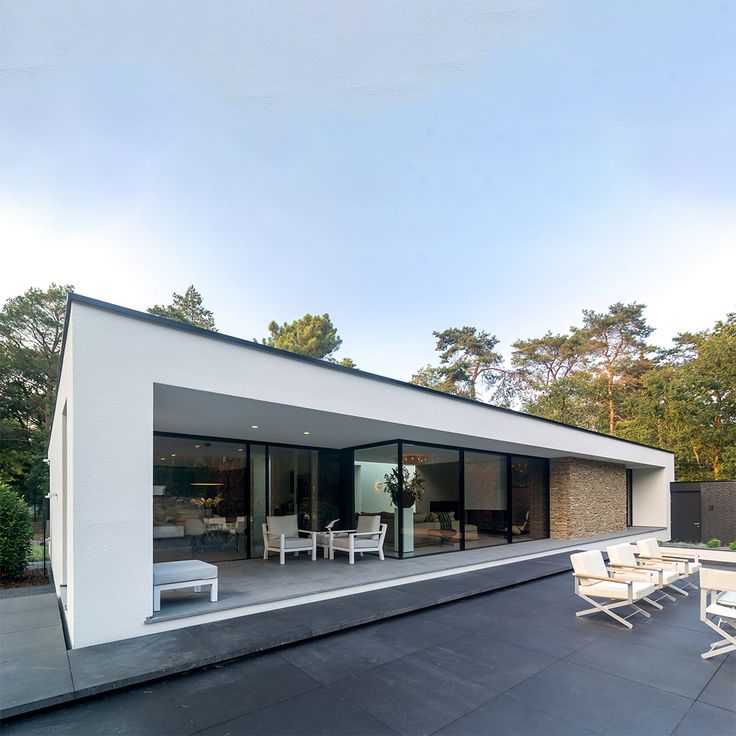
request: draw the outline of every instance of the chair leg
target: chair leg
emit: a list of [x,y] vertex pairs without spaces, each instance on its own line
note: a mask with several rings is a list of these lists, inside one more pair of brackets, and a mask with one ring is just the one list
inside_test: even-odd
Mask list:
[[210,602],[217,602],[218,598],[218,580],[214,580],[211,586],[210,595]]
[[349,564],[354,565],[355,561],[354,550],[350,549],[349,552]]
[[690,596],[689,595],[688,592],[684,590],[673,584],[668,584],[670,585],[664,586],[673,590],[686,597]]
[[200,593],[202,589],[202,586],[200,585],[196,586],[194,586],[194,592],[196,593]]
[[279,551],[280,558],[279,561],[281,565],[285,565],[285,550],[282,546]]
[[160,590],[154,587],[153,594],[153,608],[154,612],[160,611],[161,607],[161,594]]
[[[603,612],[621,623],[631,630],[634,626],[624,618],[612,612],[612,608],[628,605],[633,605],[625,601],[605,606],[582,594],[578,593],[579,597],[594,606],[594,608],[576,612],[576,616],[580,617],[599,612]],[[634,607],[638,612],[647,613],[635,606]]]
[[654,607],[660,610],[663,610],[663,606],[657,602],[647,597],[645,597],[642,599]]
[[379,558],[380,560],[384,560],[384,554],[381,548],[378,551]]
[[269,559],[268,558],[269,551],[267,547],[264,547],[263,559],[265,560]]

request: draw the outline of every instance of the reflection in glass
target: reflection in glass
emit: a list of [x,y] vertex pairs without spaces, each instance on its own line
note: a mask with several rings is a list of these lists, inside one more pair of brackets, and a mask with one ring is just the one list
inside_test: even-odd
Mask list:
[[[398,448],[396,444],[383,446],[359,449],[354,452],[354,470],[355,508],[356,515],[381,515],[381,523],[387,524],[387,531],[384,543],[384,554],[397,557],[399,548],[398,531],[398,510],[392,503],[390,494],[385,492],[385,477],[398,469]],[[355,528],[357,524],[350,520],[341,520],[336,528]]]
[[266,474],[266,447],[262,445],[250,445],[251,515],[253,520],[251,538],[252,542],[251,553],[254,557],[261,557],[263,553],[262,525],[266,520],[267,499]]
[[549,537],[548,461],[541,458],[535,458],[512,456],[511,471],[512,501],[512,517],[511,521],[512,539],[515,542],[531,539],[540,539]]
[[507,543],[507,457],[503,455],[466,451],[464,455],[465,461],[465,544],[467,549]]
[[317,505],[317,451],[291,447],[269,447],[270,507],[270,514],[276,516],[296,514],[299,529],[313,529],[313,511]]
[[403,465],[409,480],[415,477],[420,481],[420,496],[406,499],[403,511],[404,533],[403,556],[418,556],[460,549],[461,537],[459,477],[460,465],[460,451],[421,445],[403,444]]
[[247,557],[246,476],[246,446],[240,443],[154,436],[153,465],[153,538],[154,562],[185,559],[219,560],[236,559]]

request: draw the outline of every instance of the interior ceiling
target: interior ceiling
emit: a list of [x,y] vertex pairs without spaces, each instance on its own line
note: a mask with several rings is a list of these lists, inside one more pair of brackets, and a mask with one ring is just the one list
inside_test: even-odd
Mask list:
[[398,439],[485,450],[550,457],[569,456],[571,452],[563,452],[448,432],[419,428],[412,426],[314,410],[195,390],[157,384],[154,388],[154,431],[187,434],[201,437],[226,438],[256,442],[288,444],[328,448],[343,448]]

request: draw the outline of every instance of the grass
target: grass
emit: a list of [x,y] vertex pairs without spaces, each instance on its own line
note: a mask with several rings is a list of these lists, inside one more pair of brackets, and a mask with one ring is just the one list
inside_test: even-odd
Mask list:
[[[44,557],[43,552],[44,550],[43,545],[33,545],[31,549],[31,553],[28,558],[28,561],[31,562],[43,561]],[[48,561],[48,550],[46,554],[46,558]]]

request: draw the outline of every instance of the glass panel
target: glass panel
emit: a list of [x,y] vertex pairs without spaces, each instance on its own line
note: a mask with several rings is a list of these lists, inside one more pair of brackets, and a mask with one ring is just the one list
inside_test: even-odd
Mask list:
[[277,516],[296,514],[298,518],[299,529],[313,529],[312,510],[316,507],[317,485],[317,451],[288,447],[269,447],[270,505],[270,514]]
[[266,447],[262,445],[250,445],[251,501],[252,533],[251,552],[252,557],[261,557],[263,553],[263,544],[262,525],[266,520],[267,499],[266,472]]
[[[391,475],[398,467],[398,448],[396,444],[355,450],[354,456],[355,516],[363,514],[371,515],[380,514],[382,523],[387,524],[387,531],[384,543],[384,553],[391,556],[398,556],[398,511],[392,503],[390,494],[385,491],[385,475]],[[355,528],[354,520],[342,519],[335,528]]]
[[240,443],[154,436],[153,477],[153,534],[154,562],[195,558],[208,561],[239,559],[247,556],[245,540],[246,525],[246,446]]
[[[403,460],[405,485],[403,497],[404,544],[403,556],[418,556],[460,549],[461,533],[460,523],[459,464],[459,451],[426,446],[404,444],[403,449]],[[419,494],[415,497],[408,496],[406,490],[413,484],[418,485]]]
[[464,480],[465,486],[465,544],[467,549],[507,543],[507,456],[466,451],[465,456]]
[[531,539],[540,539],[549,537],[548,514],[549,495],[548,490],[548,460],[539,458],[528,458],[513,456],[511,468],[512,484],[512,537],[515,542]]
[[[318,495],[316,507],[313,517],[314,524],[313,529],[318,530],[324,530],[325,526],[335,519],[348,521],[350,500],[347,496],[347,491],[343,491],[343,486],[341,482],[341,450],[319,450],[318,455]],[[339,520],[334,527],[339,527]]]

